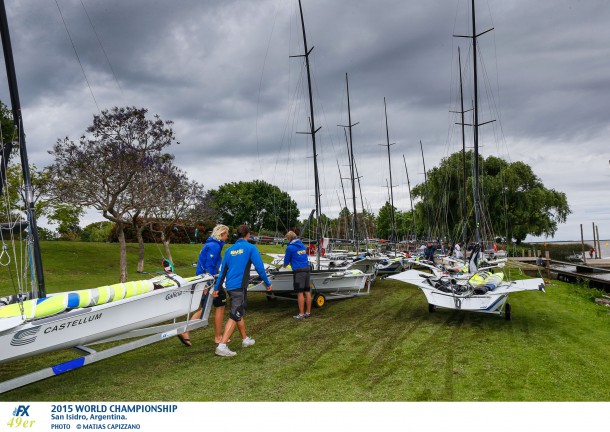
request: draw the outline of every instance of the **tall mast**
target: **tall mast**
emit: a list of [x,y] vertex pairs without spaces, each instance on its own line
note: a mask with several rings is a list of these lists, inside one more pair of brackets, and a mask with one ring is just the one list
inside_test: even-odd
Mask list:
[[384,111],[385,115],[386,137],[387,143],[386,145],[388,154],[389,174],[390,183],[389,184],[390,201],[391,207],[391,236],[390,240],[393,242],[396,242],[396,237],[395,216],[394,212],[393,191],[392,173],[391,164],[391,160],[390,147],[394,143],[390,144],[389,139],[389,134],[387,114],[386,98],[384,96]]
[[[354,181],[355,177],[354,170],[354,166],[352,163],[350,142],[348,138],[347,131],[347,126],[343,127],[344,134],[349,163],[349,167],[350,177],[349,177],[352,187],[352,191],[354,191]],[[352,238],[355,246],[356,242],[356,220],[355,205],[353,208],[354,212],[352,215],[351,222]]]
[[430,241],[431,237],[431,230],[430,226],[431,220],[430,215],[429,196],[428,191],[427,174],[425,165],[425,161],[422,143],[420,139],[420,146],[422,158],[424,173],[424,178],[426,198],[425,200],[426,204],[427,215],[428,225],[427,240]]
[[479,144],[478,127],[489,122],[479,124],[478,115],[478,95],[477,54],[477,38],[482,35],[494,29],[492,28],[487,30],[479,34],[476,33],[476,25],[475,0],[471,0],[472,16],[472,32],[470,36],[453,35],[456,37],[464,37],[472,39],[473,53],[473,62],[474,114],[473,122],[474,158],[474,204],[475,226],[475,241],[480,244],[480,208],[479,173]]
[[359,250],[359,239],[357,223],[357,210],[356,205],[355,182],[355,176],[353,146],[352,131],[352,127],[359,123],[352,124],[351,117],[351,110],[349,94],[349,86],[348,75],[346,72],[346,86],[347,96],[348,118],[348,126],[338,125],[341,127],[348,128],[349,134],[349,145],[350,171],[352,175],[352,190],[353,212],[353,222],[356,251],[357,253]]
[[321,226],[320,222],[321,208],[319,178],[317,160],[316,137],[316,133],[321,128],[315,129],[315,123],[312,93],[312,88],[309,59],[309,55],[313,49],[308,50],[306,36],[304,20],[301,3],[301,0],[299,0],[299,6],[302,29],[304,51],[304,55],[294,56],[292,57],[304,57],[306,66],[308,87],[310,114],[309,122],[310,124],[310,131],[306,133],[311,135],[312,139],[313,153],[314,171],[316,216],[316,269],[320,269],[320,252]]
[[[340,178],[343,196],[344,200],[342,204],[340,198],[339,200],[339,204],[341,209],[340,211],[340,215],[341,213],[343,208],[347,208],[347,204],[345,190],[343,182],[343,178],[341,172],[338,160],[336,160]],[[346,235],[347,237],[348,227],[348,221],[346,217]],[[337,195],[339,199],[338,193],[337,191]]]
[[472,0],[472,29],[473,51],[473,64],[474,96],[474,169],[475,180],[474,191],[474,203],[475,225],[475,240],[478,244],[480,241],[480,237],[479,202],[480,198],[479,193],[479,154],[478,131],[478,88],[477,65],[477,53],[475,7],[475,0]]
[[[363,210],[363,214],[366,208],[364,204],[362,191],[361,186],[361,176],[359,176],[359,172],[358,171],[356,162],[354,160],[354,165],[356,176],[357,182],[358,180],[358,185],[361,203],[361,207]],[[364,230],[366,236],[365,241],[365,248],[366,250],[366,245],[368,242],[369,235],[368,228],[367,224],[363,222]]]
[[[336,160],[340,178],[343,196],[344,200],[343,205],[345,207],[347,207],[346,197],[345,192],[345,190],[343,182],[343,178],[341,172],[338,160]],[[340,206],[342,205],[340,201]]]
[[467,233],[467,202],[466,198],[467,194],[467,184],[466,186],[467,178],[466,166],[465,145],[465,127],[463,95],[463,84],[462,77],[461,58],[460,49],[458,46],[458,61],[459,69],[460,87],[461,121],[462,143],[462,154],[463,176],[463,194],[462,213],[463,223],[462,240],[464,245],[467,245],[467,241],[466,237]]
[[[46,297],[43,269],[38,234],[31,179],[24,131],[13,55],[4,0],[0,0],[0,32],[2,40],[6,68],[14,123],[19,132],[19,144],[22,169],[24,181],[25,201],[29,235],[32,240],[32,255],[38,290],[38,297],[42,298]],[[12,149],[12,144],[7,144],[3,151],[0,172],[0,192],[2,185],[6,179],[6,170],[10,153]]]
[[415,226],[414,216],[413,207],[413,202],[410,184],[409,176],[406,161],[404,154],[403,155],[403,160],[405,168],[405,170],[407,178],[408,189],[410,201],[411,214],[412,224],[413,233],[416,237]]

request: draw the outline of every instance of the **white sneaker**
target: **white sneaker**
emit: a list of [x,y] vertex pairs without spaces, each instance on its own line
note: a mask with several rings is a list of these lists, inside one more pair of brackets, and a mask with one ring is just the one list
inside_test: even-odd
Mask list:
[[255,344],[255,340],[250,338],[251,337],[246,337],[242,342],[242,347],[247,347],[251,346]]
[[231,357],[236,355],[237,353],[233,351],[231,351],[226,345],[218,344],[220,345],[216,347],[215,354],[220,356],[227,357]]

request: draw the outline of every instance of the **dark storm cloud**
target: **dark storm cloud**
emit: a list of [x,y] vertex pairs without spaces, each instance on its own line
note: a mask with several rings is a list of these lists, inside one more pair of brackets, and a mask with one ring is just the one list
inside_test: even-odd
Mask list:
[[[310,204],[313,185],[310,143],[295,132],[307,130],[308,112],[301,59],[288,57],[303,53],[297,0],[218,1],[82,0],[95,29],[94,33],[80,0],[58,1],[99,109],[120,105],[141,106],[173,122],[180,145],[173,147],[177,163],[208,188],[236,180],[265,179],[294,194],[304,214]],[[349,72],[352,121],[361,123],[354,128],[354,145],[364,193],[372,209],[377,210],[388,197],[384,185],[388,175],[385,149],[376,145],[385,141],[383,98],[387,98],[390,136],[397,199],[401,208],[407,205],[402,153],[406,157],[412,185],[424,180],[418,140],[423,142],[428,170],[460,147],[453,114],[457,100],[457,47],[461,46],[467,102],[472,99],[471,54],[467,39],[451,36],[470,33],[469,1],[393,1],[303,0],[309,47],[314,46],[312,61],[316,123],[322,127],[318,140],[325,209],[330,214],[338,209],[336,190],[341,187],[335,161],[346,164],[344,134],[337,124],[347,124],[345,74]],[[605,1],[478,1],[477,5],[478,31],[496,28],[480,38],[482,120],[502,120],[485,128],[482,136],[500,136],[500,146],[485,141],[484,154],[498,154],[529,163],[547,187],[566,192],[574,210],[563,237],[575,237],[577,223],[608,208],[608,154],[607,147],[610,80],[609,9]],[[7,4],[31,159],[40,166],[51,162],[46,151],[58,137],[79,138],[97,110],[54,1],[37,0]],[[1,88],[0,99],[8,101],[7,89]],[[485,100],[493,94],[492,110]]]

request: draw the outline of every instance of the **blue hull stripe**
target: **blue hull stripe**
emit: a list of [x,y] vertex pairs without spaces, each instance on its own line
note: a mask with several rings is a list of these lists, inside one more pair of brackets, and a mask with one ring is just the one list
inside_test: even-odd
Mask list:
[[493,310],[498,303],[499,302],[503,299],[507,297],[505,296],[500,296],[493,304],[486,309],[484,310],[489,311]]
[[85,357],[80,357],[54,366],[53,365],[52,369],[55,375],[57,375],[79,368],[83,366],[85,362]]

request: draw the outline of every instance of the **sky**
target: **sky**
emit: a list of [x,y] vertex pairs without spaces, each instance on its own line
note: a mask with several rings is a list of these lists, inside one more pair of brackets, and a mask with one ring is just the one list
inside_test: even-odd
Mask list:
[[[6,1],[30,162],[42,168],[54,161],[48,151],[59,138],[79,139],[99,111],[116,106],[140,106],[172,122],[178,143],[170,148],[178,165],[208,190],[235,181],[265,180],[288,192],[298,203],[303,219],[314,205],[312,147],[307,132],[309,115],[303,62],[303,50],[297,0],[129,0],[50,0]],[[316,127],[323,213],[336,217],[344,200],[337,164],[346,178],[349,174],[344,129],[336,125],[347,125],[346,72],[348,76],[354,150],[366,208],[375,212],[387,201],[389,172],[385,130],[384,101],[386,97],[395,205],[402,211],[410,209],[404,156],[411,186],[425,181],[419,141],[423,144],[426,170],[438,165],[442,158],[461,149],[459,119],[449,111],[458,110],[458,46],[461,52],[466,106],[472,99],[472,52],[469,39],[452,36],[470,34],[470,0],[302,0],[311,64]],[[477,32],[493,29],[479,38],[479,66],[480,122],[496,120],[480,128],[480,153],[528,163],[547,188],[566,193],[572,213],[552,240],[579,240],[581,223],[587,240],[592,238],[592,221],[598,225],[601,239],[610,239],[610,116],[610,26],[610,4],[605,0],[513,0],[476,0]],[[0,72],[0,101],[9,102],[4,67]],[[88,212],[81,225],[104,219],[98,213]]]

